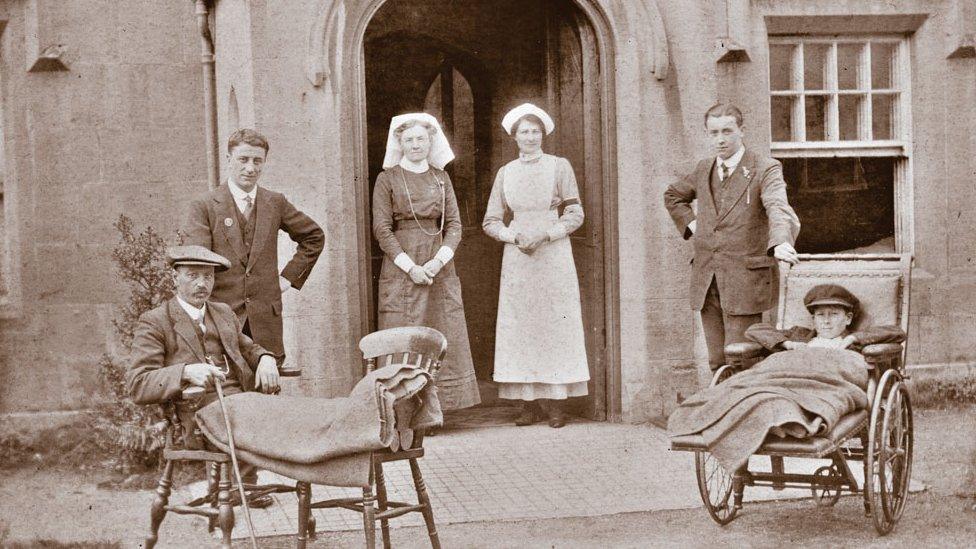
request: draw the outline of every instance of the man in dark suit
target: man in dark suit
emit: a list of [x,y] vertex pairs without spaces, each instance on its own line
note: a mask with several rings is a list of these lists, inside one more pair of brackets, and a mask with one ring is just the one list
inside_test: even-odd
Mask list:
[[[195,433],[195,411],[216,400],[216,392],[209,392],[193,402],[181,400],[182,391],[191,386],[205,387],[219,381],[225,394],[259,390],[266,393],[278,391],[278,374],[275,356],[243,334],[240,321],[228,305],[209,300],[214,283],[215,271],[225,271],[232,265],[227,259],[201,246],[178,246],[167,249],[167,261],[173,268],[176,296],[141,316],[135,330],[127,375],[127,386],[131,399],[138,404],[156,404],[173,401],[184,429],[186,446],[199,449],[205,444]],[[257,471],[253,466],[245,466],[241,472],[246,484],[256,483]],[[253,507],[266,507],[272,503],[271,497],[250,500]]]
[[[229,304],[243,324],[244,332],[282,361],[284,357],[282,334],[282,293],[292,288],[301,289],[324,247],[324,233],[312,219],[297,209],[281,194],[258,186],[269,148],[267,140],[254,130],[240,129],[230,136],[227,147],[229,172],[228,181],[192,203],[184,228],[187,244],[200,245],[230,259],[230,268],[218,274],[213,292],[213,300]],[[279,229],[285,231],[298,245],[297,251],[279,274],[277,237]]]
[[[742,142],[744,128],[742,112],[732,104],[718,103],[705,112],[705,126],[717,156],[701,160],[690,174],[668,188],[664,194],[665,206],[684,239],[692,239],[694,246],[690,294],[692,309],[700,310],[711,367],[713,371],[725,363],[724,349],[726,344],[745,341],[744,332],[749,326],[762,320],[762,313],[772,307],[777,295],[776,259],[795,264],[798,256],[793,246],[800,227],[799,220],[788,202],[781,164],[777,161],[745,148]],[[697,211],[690,205],[697,199]]]

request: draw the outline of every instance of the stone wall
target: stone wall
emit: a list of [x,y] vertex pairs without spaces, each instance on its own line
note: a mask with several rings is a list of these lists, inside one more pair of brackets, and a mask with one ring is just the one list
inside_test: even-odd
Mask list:
[[[116,348],[112,320],[128,293],[115,279],[110,253],[118,237],[111,224],[124,212],[140,227],[151,225],[167,236],[175,233],[177,215],[187,193],[206,189],[202,120],[203,104],[198,42],[192,3],[139,0],[123,3],[101,0],[70,2],[23,0],[0,4],[0,21],[5,21],[0,47],[5,165],[4,192],[6,250],[19,272],[18,301],[0,312],[0,412],[52,411],[84,407],[97,391],[97,359],[107,350]],[[38,48],[61,44],[62,59],[68,70],[28,72],[38,59]]]

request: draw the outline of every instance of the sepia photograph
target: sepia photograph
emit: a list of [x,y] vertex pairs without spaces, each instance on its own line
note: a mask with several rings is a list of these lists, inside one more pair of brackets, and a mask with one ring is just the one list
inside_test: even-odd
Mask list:
[[0,0],[0,548],[323,548],[976,547],[976,0]]

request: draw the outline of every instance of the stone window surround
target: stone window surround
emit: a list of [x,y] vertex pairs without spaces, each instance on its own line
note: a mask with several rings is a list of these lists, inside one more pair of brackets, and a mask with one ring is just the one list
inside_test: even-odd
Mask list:
[[[911,98],[911,60],[910,56],[911,36],[926,19],[925,14],[903,14],[899,15],[809,16],[769,15],[765,17],[769,44],[821,41],[832,43],[845,40],[896,39],[898,44],[896,65],[891,73],[894,80],[897,71],[900,87],[899,107],[892,117],[893,140],[877,141],[868,139],[855,141],[809,141],[771,142],[771,154],[775,157],[889,156],[897,158],[894,177],[895,181],[895,252],[914,253],[914,190],[912,173]],[[831,46],[831,55],[836,55],[836,47]]]

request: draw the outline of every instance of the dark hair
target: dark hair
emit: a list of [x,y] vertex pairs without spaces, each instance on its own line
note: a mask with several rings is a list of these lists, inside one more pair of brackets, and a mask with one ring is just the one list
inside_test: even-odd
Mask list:
[[716,117],[731,116],[735,118],[737,125],[741,128],[743,124],[744,120],[743,114],[739,108],[733,104],[728,102],[719,102],[709,108],[704,117],[704,121],[707,127],[707,121],[709,117]]
[[245,144],[264,149],[266,155],[269,151],[269,147],[267,139],[263,135],[252,129],[239,129],[232,133],[228,139],[227,146],[228,153],[231,153],[234,148],[241,144]]
[[399,125],[399,126],[393,130],[394,136],[398,143],[402,135],[406,130],[418,125],[423,126],[427,131],[430,138],[437,134],[437,127],[425,120],[411,119]]
[[533,114],[525,114],[519,118],[512,124],[510,134],[513,138],[514,137],[523,121],[527,121],[536,124],[543,132],[545,135],[545,126],[541,119],[537,116]]

